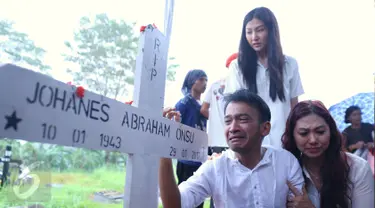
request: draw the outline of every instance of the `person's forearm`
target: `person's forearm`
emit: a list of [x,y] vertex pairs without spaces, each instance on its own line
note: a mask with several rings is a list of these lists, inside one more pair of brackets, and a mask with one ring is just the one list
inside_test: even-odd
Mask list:
[[180,193],[174,177],[173,171],[172,160],[168,158],[161,158],[160,161],[159,175],[159,179],[160,195],[163,203],[163,207],[166,208],[181,208],[181,202]]
[[298,97],[294,97],[296,98],[292,98],[290,102],[291,109],[293,109],[298,103]]
[[210,105],[209,103],[205,101],[205,103],[204,101],[200,109],[200,113],[205,117],[208,119],[209,119],[209,113]]
[[354,145],[349,145],[348,148],[349,151],[353,151],[353,150],[357,149],[357,145],[353,144]]
[[209,110],[208,109],[206,110],[207,109],[203,109],[200,111],[202,115],[208,119],[209,117]]

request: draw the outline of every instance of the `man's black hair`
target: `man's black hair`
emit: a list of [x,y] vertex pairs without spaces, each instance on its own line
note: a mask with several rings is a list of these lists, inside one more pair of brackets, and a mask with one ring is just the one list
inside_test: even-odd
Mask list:
[[233,93],[225,95],[224,99],[225,101],[224,112],[225,114],[228,105],[232,102],[243,102],[254,108],[258,111],[259,115],[260,122],[263,123],[271,120],[271,113],[269,107],[266,103],[261,97],[256,94],[251,92],[250,90],[245,89],[241,89],[239,90],[238,90]]
[[350,118],[350,116],[353,112],[359,110],[357,111],[361,111],[361,109],[357,106],[353,105],[346,109],[344,118],[344,122],[346,123],[350,123],[349,116]]

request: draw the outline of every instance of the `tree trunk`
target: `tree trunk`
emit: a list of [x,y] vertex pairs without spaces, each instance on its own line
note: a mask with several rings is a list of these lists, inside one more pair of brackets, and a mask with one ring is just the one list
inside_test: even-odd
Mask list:
[[108,151],[106,151],[105,156],[105,164],[108,165],[110,161],[109,162],[110,156],[110,152]]

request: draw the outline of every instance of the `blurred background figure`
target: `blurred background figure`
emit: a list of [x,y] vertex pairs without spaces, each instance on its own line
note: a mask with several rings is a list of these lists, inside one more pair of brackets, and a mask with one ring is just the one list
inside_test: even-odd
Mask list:
[[[188,72],[183,83],[181,91],[185,96],[176,103],[175,108],[181,115],[181,123],[200,130],[206,131],[206,127],[207,119],[200,113],[201,105],[201,95],[205,92],[207,83],[207,75],[203,70],[195,69]],[[194,172],[198,170],[202,163],[193,161],[182,160],[178,160],[176,173],[178,178],[178,184],[182,183],[182,182],[187,180]],[[196,208],[203,208],[203,203]]]
[[367,158],[369,151],[372,152],[374,147],[374,124],[366,123],[362,122],[361,109],[357,106],[350,106],[345,112],[345,122],[350,124],[343,132],[344,142],[345,146],[349,152],[351,152],[367,160]]

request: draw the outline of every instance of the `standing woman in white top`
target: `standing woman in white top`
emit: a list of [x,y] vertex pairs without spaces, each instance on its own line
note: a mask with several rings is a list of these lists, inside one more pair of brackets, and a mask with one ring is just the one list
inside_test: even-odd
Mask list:
[[259,7],[249,12],[244,18],[237,62],[233,61],[229,68],[229,75],[226,81],[225,93],[231,93],[241,88],[246,88],[259,95],[267,104],[270,108],[272,117],[271,122],[271,131],[269,135],[264,138],[263,144],[271,145],[277,148],[281,148],[281,137],[285,127],[285,123],[290,111],[298,102],[298,96],[302,95],[304,91],[299,74],[297,61],[294,58],[284,55],[281,47],[278,23],[272,11],[264,7]]
[[[296,157],[301,165],[305,180],[306,190],[303,194],[298,191],[293,191],[296,197],[288,199],[288,208],[308,208],[312,207],[317,208],[374,208],[374,178],[370,166],[367,161],[353,154],[345,152],[342,147],[342,136],[338,130],[335,122],[329,112],[320,101],[302,101],[295,106],[290,115],[287,121],[285,133],[283,137],[283,146]],[[289,187],[294,190],[292,186]]]

